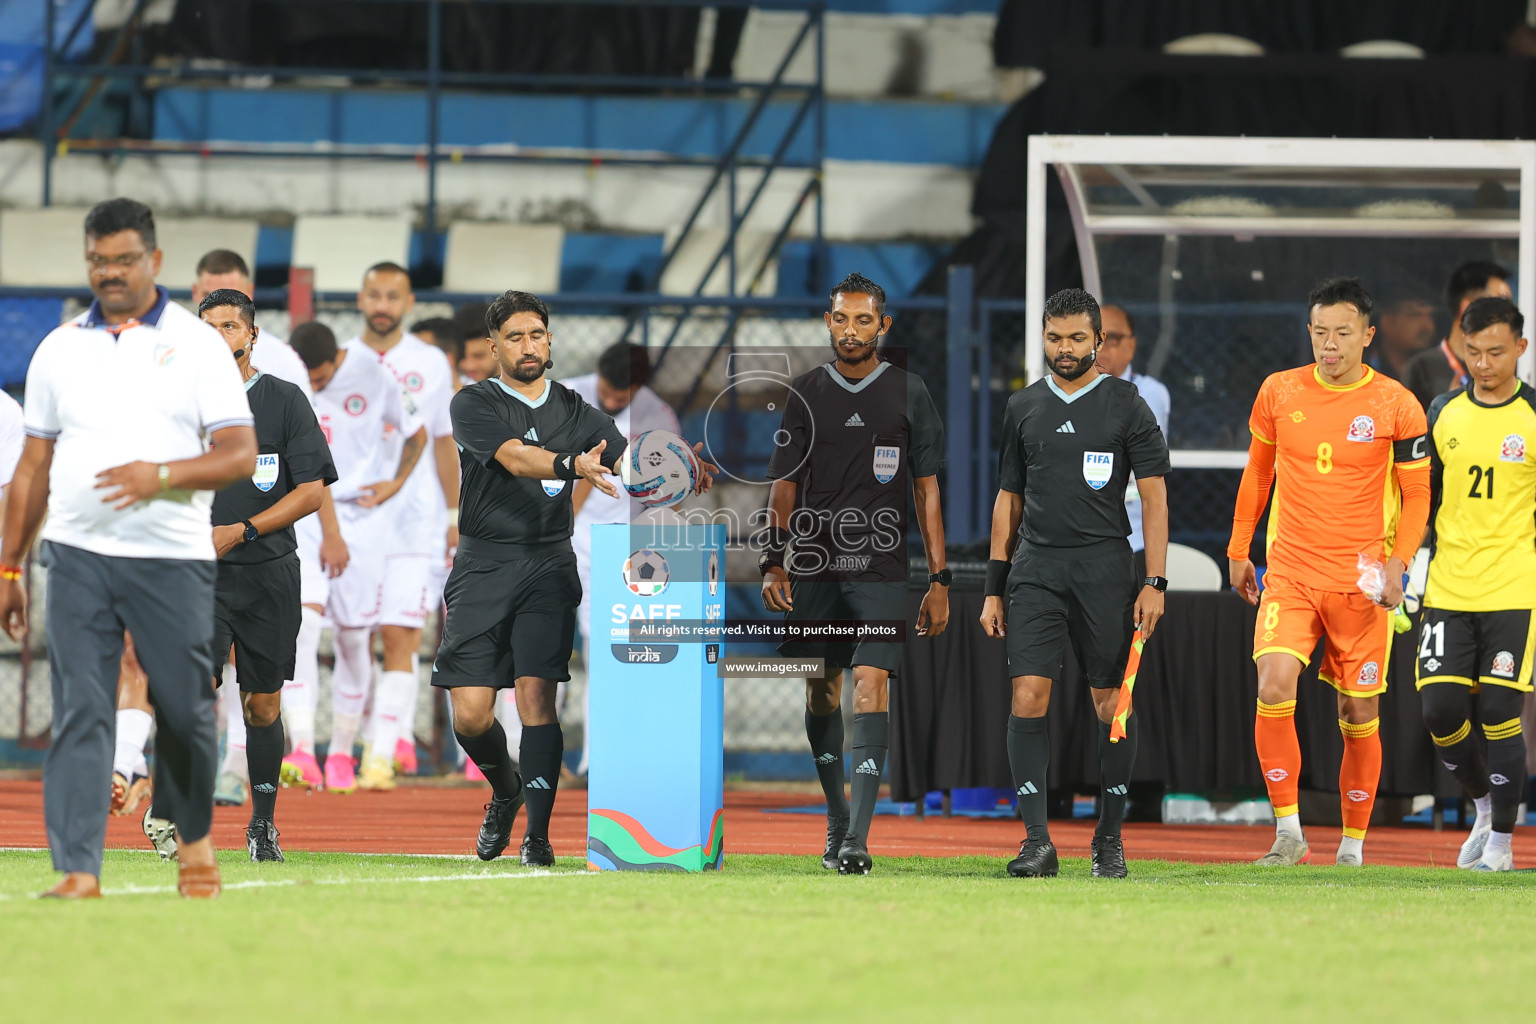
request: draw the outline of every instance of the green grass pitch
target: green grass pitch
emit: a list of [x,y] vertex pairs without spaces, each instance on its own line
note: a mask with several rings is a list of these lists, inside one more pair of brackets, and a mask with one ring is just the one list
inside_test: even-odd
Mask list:
[[1531,1016],[1536,998],[1536,876],[1388,868],[1263,870],[1247,866],[1134,862],[1127,882],[1091,880],[1084,861],[1064,861],[1062,879],[1009,880],[995,858],[880,858],[869,878],[838,878],[809,857],[727,856],[725,871],[701,875],[589,873],[573,858],[544,873],[462,859],[293,853],[284,865],[252,865],[233,852],[222,859],[226,893],[216,903],[184,903],[174,896],[175,869],[141,852],[107,854],[104,901],[64,904],[30,899],[54,880],[45,852],[0,852],[0,1020],[23,1021],[530,1021],[1224,1021],[1517,1020]]

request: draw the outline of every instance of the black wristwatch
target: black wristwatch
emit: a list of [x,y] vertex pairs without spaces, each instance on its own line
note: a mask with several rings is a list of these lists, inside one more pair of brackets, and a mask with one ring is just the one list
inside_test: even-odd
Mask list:
[[759,558],[758,565],[760,575],[765,577],[770,568],[783,568],[783,559],[781,555],[776,555],[765,550]]
[[1143,579],[1142,584],[1143,587],[1150,587],[1161,593],[1167,592],[1168,582],[1167,578],[1159,576],[1151,576]]
[[256,527],[249,520],[242,521],[244,530],[242,539],[244,543],[250,543],[257,539],[260,535]]
[[928,582],[931,584],[936,583],[948,587],[952,584],[953,574],[952,569],[946,568],[937,572],[928,574]]

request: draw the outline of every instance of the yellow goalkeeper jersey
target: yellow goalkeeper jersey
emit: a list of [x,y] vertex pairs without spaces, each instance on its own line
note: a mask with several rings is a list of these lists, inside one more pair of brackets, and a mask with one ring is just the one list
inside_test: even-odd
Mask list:
[[1473,612],[1536,608],[1536,394],[1521,382],[1512,398],[1493,406],[1475,399],[1470,388],[1437,397],[1430,407],[1433,548],[1423,606]]

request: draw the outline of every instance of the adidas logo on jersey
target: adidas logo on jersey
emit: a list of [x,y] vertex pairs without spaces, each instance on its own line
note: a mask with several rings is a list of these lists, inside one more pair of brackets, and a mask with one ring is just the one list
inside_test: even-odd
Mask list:
[[856,412],[846,420],[844,425],[848,427],[862,427],[866,425],[858,413]]
[[1072,434],[1070,433],[1075,433],[1075,428],[1070,420],[1058,427],[1056,432]]
[[541,777],[537,777],[525,782],[525,788],[529,789],[549,791],[551,787],[548,782]]
[[856,773],[862,774],[879,775],[880,769],[872,758],[867,758],[865,761],[861,762],[855,770]]
[[1036,795],[1039,791],[1032,782],[1026,781],[1022,786],[1018,787],[1017,792],[1020,796],[1027,795]]
[[523,435],[525,440],[538,441],[538,436],[535,428],[531,427]]
[[833,763],[838,759],[837,755],[831,752],[827,752],[814,758],[814,762],[818,765],[828,765]]
[[1126,785],[1119,785],[1115,786],[1107,787],[1106,790],[1109,794],[1122,796],[1127,795],[1128,790]]

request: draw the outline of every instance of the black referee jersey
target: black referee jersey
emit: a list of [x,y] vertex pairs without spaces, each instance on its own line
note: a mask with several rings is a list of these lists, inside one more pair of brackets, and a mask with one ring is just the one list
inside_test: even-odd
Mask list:
[[[300,484],[319,480],[329,487],[337,478],[329,447],[308,399],[299,388],[278,378],[258,372],[247,384],[247,395],[256,431],[259,450],[254,476],[215,492],[210,520],[214,526],[239,524],[269,509]],[[220,560],[221,564],[252,565],[295,554],[296,544],[295,530],[291,525],[234,547]]]
[[570,552],[574,520],[570,480],[536,480],[514,476],[496,460],[496,453],[509,439],[558,452],[586,452],[602,440],[608,441],[600,462],[613,471],[628,443],[610,416],[592,407],[578,394],[556,381],[546,380],[545,392],[532,402],[494,377],[461,389],[450,402],[454,440],[465,457],[461,459],[460,536],[499,544],[552,545],[552,551]]
[[1133,383],[1102,373],[1095,380],[1070,395],[1062,391],[1050,375],[1015,393],[1007,403],[1001,440],[999,489],[1025,496],[1019,535],[1021,545],[1051,549],[1093,548],[1102,544],[1106,550],[1127,542],[1131,529],[1125,506],[1125,492],[1131,472],[1139,479],[1163,476],[1171,470],[1168,449],[1154,416]]
[[767,476],[796,482],[796,505],[788,525],[795,538],[794,576],[860,582],[907,580],[907,509],[910,479],[936,475],[944,460],[944,429],[922,378],[883,360],[871,374],[853,381],[838,373],[835,363],[826,363],[794,379],[781,419],[781,440],[770,458]]

